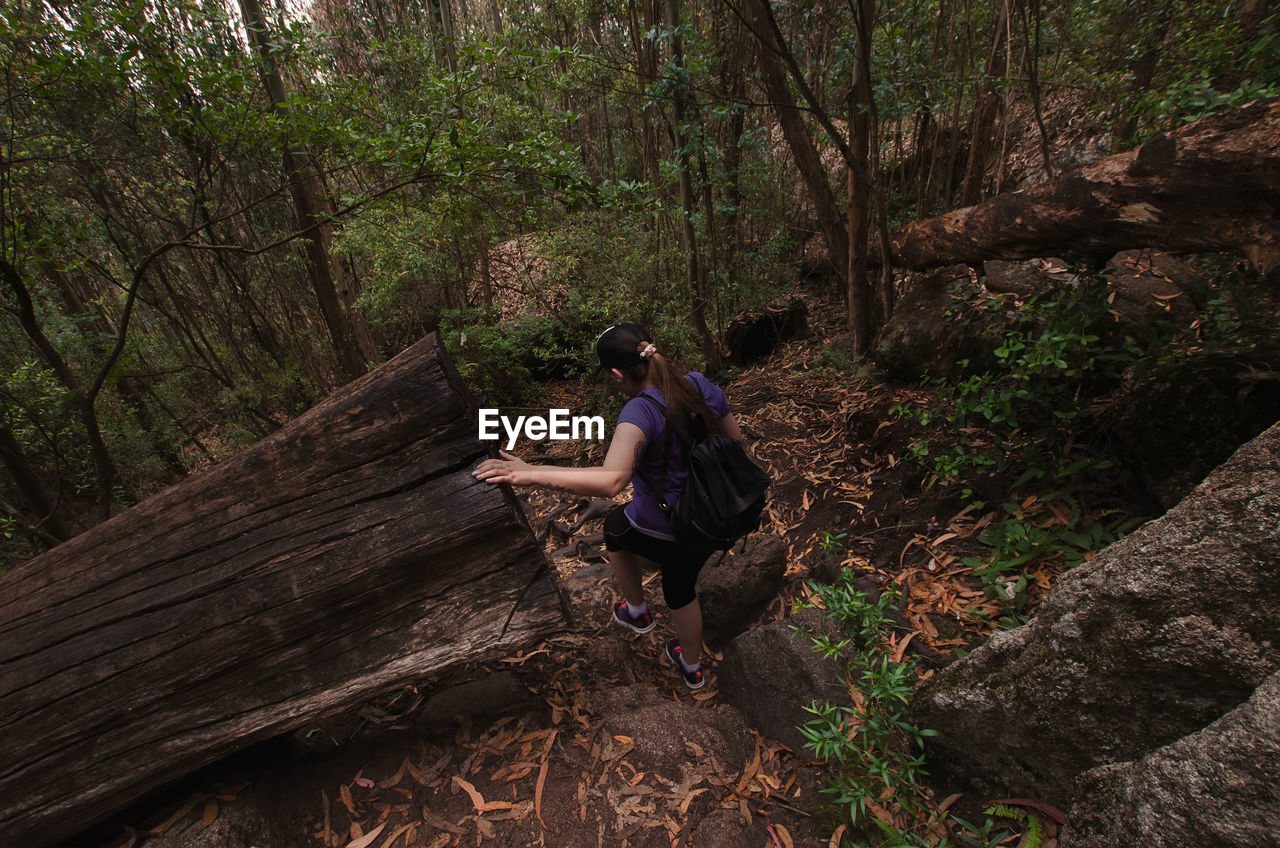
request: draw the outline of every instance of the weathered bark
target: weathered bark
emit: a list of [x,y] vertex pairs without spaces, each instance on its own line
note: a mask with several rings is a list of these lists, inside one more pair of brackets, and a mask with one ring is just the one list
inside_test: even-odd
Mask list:
[[564,624],[559,601],[527,524],[509,491],[477,481],[468,472],[487,451],[475,437],[475,414],[437,339],[432,335],[239,456],[170,489],[0,577],[0,832],[2,845],[42,846],[57,842],[184,775],[248,745],[449,666],[508,653]]
[[985,260],[1035,258],[1070,251],[1091,255],[1110,255],[1124,249],[1153,247],[1172,252],[1239,252],[1272,281],[1280,285],[1280,98],[1270,98],[1212,116],[1178,130],[1158,136],[1141,147],[1071,172],[1038,187],[998,196],[975,206],[907,225],[894,233],[891,262],[899,267],[921,269],[961,263],[977,264]]

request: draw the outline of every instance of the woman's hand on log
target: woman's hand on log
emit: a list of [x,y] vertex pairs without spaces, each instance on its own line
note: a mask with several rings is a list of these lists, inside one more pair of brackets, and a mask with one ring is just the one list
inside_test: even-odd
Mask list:
[[507,483],[513,485],[529,485],[533,483],[530,473],[532,466],[515,456],[500,449],[499,453],[502,459],[487,459],[480,463],[472,474],[478,479],[493,483]]

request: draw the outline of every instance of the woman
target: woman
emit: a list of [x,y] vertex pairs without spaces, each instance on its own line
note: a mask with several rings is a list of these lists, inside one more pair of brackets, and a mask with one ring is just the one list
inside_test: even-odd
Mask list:
[[612,497],[633,482],[633,500],[609,512],[604,524],[604,538],[614,576],[624,600],[613,606],[613,618],[618,624],[642,635],[656,626],[644,597],[639,561],[642,557],[656,562],[661,568],[664,598],[671,613],[675,637],[666,643],[666,654],[691,689],[699,689],[706,683],[701,669],[702,615],[695,588],[697,578],[710,553],[689,550],[677,543],[663,505],[676,502],[687,475],[686,451],[692,414],[701,415],[710,433],[721,433],[740,441],[743,437],[721,390],[697,371],[681,375],[656,349],[641,326],[623,323],[606,329],[594,344],[600,370],[606,371],[611,384],[630,398],[622,409],[602,467],[572,468],[530,465],[501,450],[502,459],[485,460],[475,470],[476,477],[494,483],[560,488],[584,495]]

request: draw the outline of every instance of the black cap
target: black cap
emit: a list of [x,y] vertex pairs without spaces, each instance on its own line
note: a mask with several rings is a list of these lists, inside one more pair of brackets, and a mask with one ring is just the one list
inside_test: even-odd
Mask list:
[[625,368],[639,364],[645,361],[640,355],[639,350],[640,343],[649,339],[648,335],[638,324],[624,323],[611,326],[602,332],[595,342],[595,350],[598,362],[598,370],[608,368]]

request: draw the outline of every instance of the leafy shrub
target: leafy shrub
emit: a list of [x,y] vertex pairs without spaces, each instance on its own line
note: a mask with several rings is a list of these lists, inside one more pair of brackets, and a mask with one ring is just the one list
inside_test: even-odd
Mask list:
[[548,316],[524,315],[511,321],[499,323],[496,316],[475,308],[445,311],[442,316],[441,329],[442,336],[462,376],[474,382],[489,402],[503,404],[533,403],[542,400],[536,384],[547,380],[571,378],[585,374],[593,361],[589,355],[590,339],[580,332]]
[[984,557],[968,556],[962,560],[982,581],[988,596],[998,601],[1002,611],[997,623],[1004,627],[1015,627],[1026,623],[1029,617],[1028,605],[1032,579],[1028,572],[1032,566],[1045,565],[1055,568],[1070,568],[1085,561],[1094,553],[1118,540],[1142,519],[1133,518],[1113,528],[1097,520],[1085,520],[1078,505],[1068,492],[1054,492],[1044,498],[1030,497],[1019,503],[1006,503],[1001,510],[1008,516],[989,527],[977,540],[991,550]]
[[[1081,402],[1099,386],[1114,380],[1133,354],[1128,346],[1102,343],[1110,322],[1104,282],[1090,279],[1077,288],[1015,305],[1018,328],[1006,334],[993,352],[1001,368],[949,381],[934,381],[943,398],[939,410],[896,407],[896,412],[923,425],[940,424],[947,434],[943,448],[935,447],[919,439],[911,447],[913,458],[932,474],[932,481],[950,482],[1013,465],[1030,468],[1039,476],[1046,476],[1070,431],[1070,425],[1087,414]],[[995,309],[1005,306],[1005,295],[990,298]]]
[[854,572],[846,570],[834,585],[809,584],[829,619],[851,638],[836,642],[824,635],[813,638],[815,649],[845,664],[862,697],[856,707],[816,703],[804,708],[814,717],[799,729],[816,755],[832,767],[822,792],[830,796],[841,817],[870,836],[876,848],[944,848],[953,844],[951,834],[967,845],[995,846],[1012,835],[988,821],[982,830],[937,810],[923,781],[926,776],[922,749],[925,738],[938,735],[937,731],[921,728],[910,721],[908,708],[916,680],[912,657],[896,658],[888,639],[892,608],[899,602],[896,593],[887,590],[874,602],[868,593],[855,587]]

